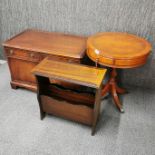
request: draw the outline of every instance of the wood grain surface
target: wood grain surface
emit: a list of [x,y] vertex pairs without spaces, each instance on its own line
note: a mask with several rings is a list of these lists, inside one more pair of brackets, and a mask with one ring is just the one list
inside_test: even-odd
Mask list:
[[58,79],[56,80],[61,80],[69,82],[73,82],[73,83],[91,87],[95,88],[99,88],[105,75],[106,71],[106,69],[103,69],[87,66],[75,64],[71,64],[63,62],[53,61],[48,58],[46,58],[33,69],[32,72],[33,74],[46,77],[53,78]]
[[145,39],[132,34],[127,33],[115,32],[105,32],[101,33],[98,33],[89,37],[87,41],[87,54],[89,58],[96,62],[97,60],[99,64],[111,67],[120,68],[131,68],[140,66],[146,63],[147,58],[152,48],[150,43],[146,40]]
[[47,54],[51,54],[55,55],[60,56],[75,58],[81,58],[83,57],[85,53],[84,53],[86,45],[86,37],[84,37],[72,35],[61,33],[47,32],[43,31],[31,30],[27,30],[19,34],[14,37],[3,43],[3,46],[8,47],[16,48],[20,49],[24,48],[24,50],[39,52]]

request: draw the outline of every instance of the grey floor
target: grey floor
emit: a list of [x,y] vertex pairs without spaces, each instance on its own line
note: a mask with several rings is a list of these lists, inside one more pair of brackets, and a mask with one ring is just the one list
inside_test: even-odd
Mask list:
[[14,90],[11,89],[9,84],[10,76],[7,65],[0,65],[0,155],[44,155],[48,154],[53,155],[155,155],[155,91],[138,88],[130,88],[130,93],[125,95],[122,99],[124,104],[125,112],[124,114],[120,114],[114,106],[111,99],[105,100],[102,107],[101,118],[98,124],[95,136],[90,135],[91,131],[89,127],[87,126],[51,116],[47,116],[43,121],[40,121],[39,116],[39,111],[36,94],[22,89]]

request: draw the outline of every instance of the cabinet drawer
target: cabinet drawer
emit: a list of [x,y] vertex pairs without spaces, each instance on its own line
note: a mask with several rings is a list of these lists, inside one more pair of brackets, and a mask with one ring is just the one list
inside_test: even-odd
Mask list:
[[40,60],[42,60],[47,57],[48,57],[52,60],[61,61],[71,63],[80,63],[80,59],[78,59],[66,57],[56,55],[52,55],[42,54],[41,52],[40,56]]
[[36,62],[39,62],[40,60],[40,54],[36,52],[28,51],[17,49],[7,49],[5,50],[6,52],[6,56],[9,57],[20,59],[25,60]]

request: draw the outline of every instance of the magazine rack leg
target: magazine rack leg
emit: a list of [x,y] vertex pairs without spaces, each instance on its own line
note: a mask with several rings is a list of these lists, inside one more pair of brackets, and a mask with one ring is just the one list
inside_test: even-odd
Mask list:
[[97,121],[99,117],[100,110],[101,96],[101,85],[100,88],[96,90],[95,99],[94,109],[93,118],[92,129],[92,133],[90,134],[94,135],[97,122]]
[[46,93],[47,88],[50,83],[49,79],[45,77],[40,76],[36,76],[37,88],[37,97],[40,109],[40,119],[43,120],[43,118],[44,118],[46,114],[43,110],[43,108],[41,102],[41,96],[42,94],[46,94],[47,92]]

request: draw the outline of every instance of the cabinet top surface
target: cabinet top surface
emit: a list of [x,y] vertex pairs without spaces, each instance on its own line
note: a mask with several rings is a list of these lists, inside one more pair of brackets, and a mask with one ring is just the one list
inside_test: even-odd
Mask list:
[[87,45],[89,49],[89,52],[96,52],[101,56],[113,59],[128,59],[128,58],[132,59],[146,55],[150,52],[151,48],[151,47],[150,43],[146,40],[135,35],[130,34],[126,33],[116,32],[105,32],[101,33],[98,33],[88,38]]
[[97,68],[83,65],[67,63],[63,62],[53,61],[55,60],[50,60],[50,58],[45,58],[42,62],[35,67],[32,71],[33,74],[50,78],[54,78],[56,79],[74,83],[95,88],[99,88],[105,75],[106,71],[106,69]]
[[30,30],[27,30],[17,35],[3,43],[3,46],[6,47],[18,48],[20,49],[27,50],[44,53],[49,54],[74,58],[81,58],[84,56],[86,48],[86,42],[87,38],[85,37],[73,35],[66,34],[54,32],[48,32],[36,30]]

